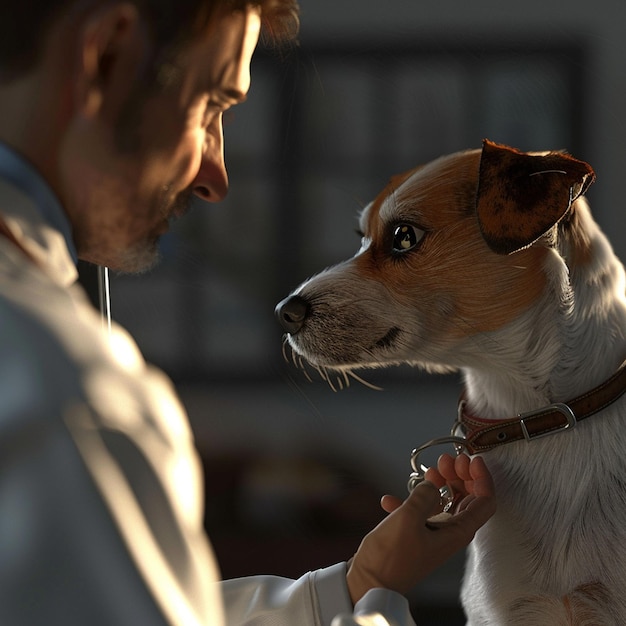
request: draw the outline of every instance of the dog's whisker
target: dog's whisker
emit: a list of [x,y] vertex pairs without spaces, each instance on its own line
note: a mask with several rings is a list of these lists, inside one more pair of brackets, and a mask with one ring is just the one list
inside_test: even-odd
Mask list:
[[[381,392],[382,388],[368,382],[356,374],[350,369],[341,369],[332,373],[336,375],[331,378],[328,369],[324,366],[312,364],[304,357],[296,352],[290,344],[287,335],[284,335],[281,348],[283,358],[287,363],[291,363],[294,367],[302,372],[308,382],[313,383],[313,379],[310,374],[308,368],[311,367],[317,372],[321,379],[328,384],[332,391],[337,392],[351,387],[351,379],[355,380],[364,386]],[[363,352],[369,352],[365,348]]]
[[366,387],[378,391],[383,391],[383,388],[368,382],[356,374],[351,370],[347,370],[345,373]]
[[308,371],[307,364],[308,364],[302,356],[299,356],[299,366],[307,380],[312,383],[313,381]]
[[336,391],[335,387],[333,385],[327,370],[325,367],[321,366],[316,366],[316,368],[322,380],[328,384],[330,388],[334,391]]
[[291,355],[291,359],[294,366],[294,367],[298,368],[299,367],[298,365],[297,356],[298,356],[292,348]]
[[529,177],[545,174],[552,173],[556,173],[565,175],[568,173],[567,172],[563,170],[551,169],[549,170],[545,170],[534,172],[530,174],[529,173]]
[[316,371],[317,371],[320,376],[322,380],[326,382],[326,378],[325,374],[320,366],[315,366]]
[[342,373],[343,374],[343,378],[345,382],[345,388],[351,387],[350,386],[350,381],[348,377],[348,372],[344,370]]
[[325,367],[321,366],[317,368],[322,378],[329,386],[333,392],[337,392],[337,390],[330,376],[328,371]]
[[332,391],[336,393],[337,391],[336,387],[334,386],[332,381],[330,377],[328,377],[327,376],[326,381],[331,389]]
[[[283,358],[285,362],[293,364],[295,368],[301,371],[307,380],[307,381],[312,383],[313,380],[307,368],[308,363],[302,356],[297,353],[289,343],[287,335],[284,335],[281,349]],[[324,380],[325,378],[320,371],[319,368],[316,368]]]

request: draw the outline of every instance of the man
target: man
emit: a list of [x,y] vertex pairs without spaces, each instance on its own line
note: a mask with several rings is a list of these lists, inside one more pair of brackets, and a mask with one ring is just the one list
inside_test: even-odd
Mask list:
[[[358,613],[379,613],[399,623],[412,623],[401,594],[466,543],[493,512],[493,486],[481,459],[443,460],[441,468],[404,503],[387,497],[382,504],[391,515],[365,539],[348,567],[345,563],[305,575],[296,582],[266,576],[218,583],[218,571],[202,527],[201,475],[186,417],[165,375],[146,365],[131,338],[115,324],[109,337],[75,281],[78,257],[119,271],[140,272],[156,262],[158,238],[168,230],[169,220],[184,215],[192,192],[211,203],[221,200],[229,188],[223,156],[222,115],[245,97],[250,84],[249,65],[260,31],[277,40],[293,38],[297,25],[296,0],[22,0],[0,6],[0,465],[0,623],[4,626],[140,625],[307,624],[356,623]],[[437,488],[447,482],[466,497],[455,516],[436,528],[425,520],[442,509]]]

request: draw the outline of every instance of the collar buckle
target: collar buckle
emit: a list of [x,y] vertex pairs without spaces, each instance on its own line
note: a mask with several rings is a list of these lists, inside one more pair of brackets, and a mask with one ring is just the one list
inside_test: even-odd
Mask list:
[[[573,428],[577,423],[577,419],[572,409],[566,403],[555,403],[540,409],[518,415],[524,438],[529,441],[541,438],[552,434],[558,432]],[[556,412],[561,413],[565,418],[565,423],[549,430],[540,430],[536,433],[531,432],[526,422],[529,420],[538,419],[548,413],[554,413]]]

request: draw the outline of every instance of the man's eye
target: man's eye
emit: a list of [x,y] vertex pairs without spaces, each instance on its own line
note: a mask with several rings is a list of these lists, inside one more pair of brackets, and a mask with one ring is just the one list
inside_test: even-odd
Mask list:
[[393,234],[392,248],[394,253],[404,253],[414,248],[422,239],[425,233],[424,231],[410,224],[400,224],[395,227]]

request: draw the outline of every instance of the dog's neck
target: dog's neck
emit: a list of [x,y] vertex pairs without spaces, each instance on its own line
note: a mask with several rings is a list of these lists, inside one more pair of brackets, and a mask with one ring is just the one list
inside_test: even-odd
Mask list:
[[474,361],[463,368],[468,403],[474,413],[488,419],[503,419],[555,402],[563,402],[599,384],[612,375],[626,357],[626,308],[624,268],[614,254],[608,241],[591,217],[586,202],[582,199],[577,201],[569,220],[558,227],[555,244],[547,256],[546,269],[548,278],[546,290],[541,300],[505,328],[493,333],[476,338],[472,351]]

